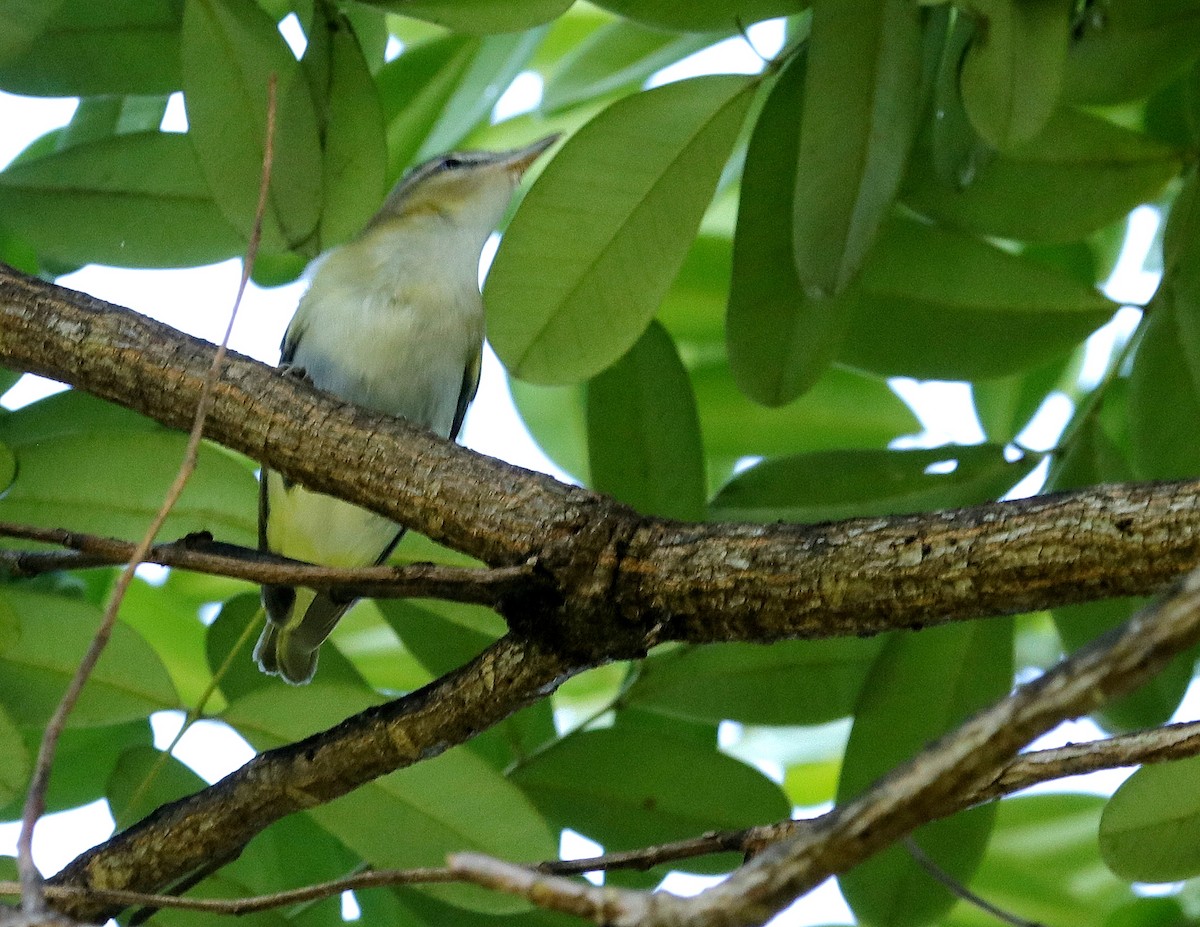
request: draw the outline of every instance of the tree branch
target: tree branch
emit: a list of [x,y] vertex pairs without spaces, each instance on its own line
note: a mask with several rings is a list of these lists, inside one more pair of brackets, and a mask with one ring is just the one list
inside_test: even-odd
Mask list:
[[476,854],[456,854],[448,860],[449,869],[482,886],[522,896],[540,906],[618,927],[678,927],[683,924],[718,927],[759,925],[830,875],[843,872],[920,826],[955,812],[997,778],[999,769],[1027,742],[1066,719],[1084,714],[1146,682],[1177,654],[1200,641],[1200,570],[1189,575],[1168,598],[1142,609],[1128,623],[1066,659],[1050,671],[979,714],[888,775],[862,795],[803,827],[798,835],[769,847],[722,883],[693,898],[591,886]]
[[[401,420],[362,411],[247,358],[231,355],[225,362],[206,428],[208,436],[313,488],[366,506],[494,566],[515,566],[535,558],[547,582],[530,598],[518,593],[499,608],[518,630],[585,661],[637,655],[659,641],[717,642],[851,635],[1036,609],[1113,596],[1150,594],[1200,560],[1200,482],[1105,487],[939,513],[811,525],[686,524],[642,517],[605,497],[469,452]],[[214,347],[121,308],[0,267],[0,361],[68,382],[175,427],[185,427]]]
[[[350,599],[359,598],[432,598],[495,607],[513,596],[531,596],[540,580],[533,563],[489,569],[463,568],[426,563],[346,569],[312,565],[267,552],[215,541],[205,534],[151,547],[142,562],[241,579],[257,584],[279,584],[306,587]],[[82,569],[125,564],[136,546],[128,542],[77,532],[0,522],[0,536],[57,544],[70,550],[66,552],[24,551],[0,551],[0,569],[19,579],[57,570]]]
[[[437,755],[552,692],[564,678],[582,669],[532,643],[503,638],[467,665],[402,698],[369,709],[328,730],[291,745],[260,754],[236,772],[203,791],[158,809],[149,817],[80,856],[48,882],[52,885],[79,885],[105,889],[153,891],[176,882],[215,859],[228,858],[273,821],[313,805],[328,802],[381,775]],[[57,902],[54,907],[78,920],[102,921],[121,908],[82,898]]]

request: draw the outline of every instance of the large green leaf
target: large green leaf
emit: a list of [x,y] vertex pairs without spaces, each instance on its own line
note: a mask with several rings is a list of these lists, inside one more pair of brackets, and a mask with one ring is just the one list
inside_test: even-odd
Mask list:
[[771,645],[731,644],[681,648],[649,657],[640,665],[635,680],[622,695],[622,705],[648,708],[674,717],[707,721],[733,720],[749,724],[819,724],[852,714],[866,674],[878,654],[884,638],[781,641]]
[[1200,445],[1193,439],[1200,427],[1200,397],[1183,348],[1183,341],[1169,298],[1155,303],[1155,310],[1143,324],[1143,336],[1136,353],[1130,378],[1128,418],[1131,457],[1130,461],[1138,479],[1176,479],[1192,477],[1200,473]]
[[897,192],[917,127],[921,98],[921,35],[919,6],[907,0],[825,0],[814,5],[795,182],[793,244],[798,277],[811,297],[828,297],[843,292],[856,275]]
[[1100,850],[1106,864],[1118,875],[1129,880],[1154,883],[1178,881],[1200,873],[1200,758],[1192,758],[1144,766],[1136,772],[1119,787],[1105,808],[1100,824]]
[[793,190],[797,181],[791,169],[798,159],[801,121],[796,117],[804,107],[805,57],[800,54],[788,62],[763,105],[749,143],[742,180],[729,293],[727,327],[729,366],[740,389],[755,401],[772,407],[790,402],[814,384],[834,357],[848,314],[844,302],[806,293],[795,270],[791,229]]
[[32,760],[37,751],[28,749],[20,730],[3,705],[0,705],[0,807],[6,805],[16,797],[23,795],[32,766]]
[[741,76],[708,76],[678,82],[619,100],[578,131],[561,149],[535,182],[506,232],[487,281],[488,333],[495,349],[515,376],[539,382],[571,383],[599,372],[627,351],[644,330],[680,268],[734,142],[751,99],[752,82]]
[[0,88],[16,94],[65,97],[104,94],[166,94],[180,87],[179,48],[182,4],[173,0],[107,0],[103,4],[90,0],[47,0],[30,4],[5,2],[2,13],[5,37],[0,40]]
[[[53,438],[22,441],[19,413],[7,418],[2,427],[18,460],[18,478],[0,500],[0,518],[49,527],[61,527],[138,541],[161,506],[183,458],[187,435],[162,429],[126,433],[98,430]],[[253,546],[256,538],[256,480],[238,461],[216,448],[202,446],[196,469],[159,535],[171,540],[193,532],[209,531],[222,540]]]
[[705,445],[709,455],[732,462],[747,456],[767,456],[854,447],[885,447],[893,438],[921,430],[915,416],[882,379],[852,372],[836,366],[829,369],[807,394],[785,407],[770,409],[749,401],[736,387],[725,365],[707,365],[693,371],[693,382]]
[[382,201],[385,193],[385,177],[387,158],[382,109],[374,80],[350,21],[345,16],[336,16],[329,24],[328,80],[323,97],[323,202],[320,219],[320,246],[325,249],[341,244],[357,234]]
[[598,841],[609,851],[633,848],[696,835],[710,829],[737,828],[786,818],[789,806],[780,788],[757,771],[716,751],[715,745],[703,746],[692,742],[621,728],[585,732],[567,737],[517,767],[511,776],[555,825],[570,827]]
[[976,379],[1008,374],[1042,364],[1082,342],[1084,338],[1111,318],[1118,307],[1094,288],[1046,264],[998,249],[970,236],[897,217],[887,224],[864,269],[859,290],[846,298],[853,302],[852,317],[838,356],[844,363],[877,373],[939,379]]
[[486,36],[475,41],[472,56],[456,82],[428,136],[424,138],[416,154],[417,160],[422,160],[458,146],[479,124],[486,124],[495,104],[517,75],[524,70],[545,34],[545,29],[533,29],[525,32]]
[[[13,720],[22,727],[43,727],[52,713],[100,623],[101,611],[84,601],[8,587],[3,594],[20,617],[24,633],[19,641],[0,655],[0,705],[7,709]],[[178,707],[179,702],[166,671],[153,650],[133,631],[119,621],[113,629],[112,636],[68,722],[73,728],[111,725],[146,717],[150,712]]]
[[1068,54],[1064,95],[1072,101],[1087,104],[1110,105],[1143,98],[1167,85],[1200,56],[1200,7],[1190,2],[1147,3],[1143,0],[1107,0],[1102,16],[1084,16]]
[[1069,242],[1079,240],[1125,216],[1134,207],[1155,198],[1180,169],[1180,153],[1173,147],[1090,114],[1065,107],[1056,112],[1038,137],[981,165],[954,184],[940,176],[928,151],[919,148],[913,157],[902,195],[904,202],[928,216],[986,235],[1033,241]]
[[[900,632],[891,637],[872,670],[859,703],[846,753],[838,793],[839,803],[857,795],[898,764],[916,755],[927,743],[1010,690],[1012,679],[1012,623],[1006,620],[995,620],[939,627],[917,632]],[[955,897],[928,875],[903,847],[895,846],[838,877],[848,903],[862,921],[893,927],[931,923],[953,906]],[[967,882],[982,858],[991,830],[996,805],[992,804],[930,824],[914,833],[915,840],[933,860],[959,882]]]
[[[309,83],[271,17],[251,0],[185,0],[183,23],[182,66],[189,130],[203,172],[221,210],[244,237],[249,238],[259,197],[266,137],[269,81],[277,78],[274,155],[262,241],[266,251],[283,251],[304,245],[317,226],[322,200],[322,157],[317,120]],[[316,250],[310,245],[306,253],[311,257]]]
[[[104,797],[105,782],[123,752],[134,745],[151,746],[154,736],[148,718],[143,718],[117,725],[66,729],[59,740],[53,770],[46,797],[46,812],[51,813],[85,805]],[[36,756],[43,732],[40,727],[26,727],[23,731],[24,749],[28,757]],[[0,820],[15,820],[21,817],[24,796],[23,791],[4,807],[0,807]]]
[[[315,821],[370,863],[380,867],[442,866],[448,852],[471,850],[511,859],[553,858],[557,847],[546,824],[525,797],[492,766],[466,749],[457,749],[383,777],[327,805],[308,811]],[[315,683],[300,689],[288,689],[281,699],[279,686],[255,691],[234,702],[223,716],[259,748],[280,745],[332,725],[376,700],[369,690],[322,684],[319,675]],[[430,889],[436,895],[460,905],[490,911],[523,910],[525,903],[460,887]]]
[[573,0],[506,0],[502,4],[490,0],[362,0],[368,4],[406,16],[429,21],[462,33],[477,34],[518,32],[551,21],[565,12]]
[[[1022,795],[999,802],[993,834],[987,853],[969,886],[974,892],[1002,910],[1033,922],[1061,927],[1095,927],[1099,924],[1115,925],[1105,919],[1110,912],[1134,898],[1133,888],[1107,871],[1098,852],[1096,834],[1104,799],[1098,796],[1081,794]],[[939,923],[948,927],[996,927],[995,915],[963,900]]]
[[99,263],[137,267],[160,267],[200,265],[225,259],[239,252],[242,240],[217,207],[187,135],[152,132],[118,135],[15,164],[0,173],[0,213],[6,226],[29,241],[42,257],[70,264]]
[[861,516],[901,514],[964,506],[997,499],[1027,475],[1041,458],[1032,453],[1010,462],[1001,447],[993,444],[968,447],[947,447],[925,450],[834,450],[765,460],[738,475],[717,493],[710,505],[712,518],[728,521],[787,522],[811,523]]
[[967,0],[967,7],[982,20],[961,67],[961,90],[966,112],[981,136],[999,150],[1009,150],[1033,140],[1044,128],[1060,99],[1070,34],[1070,4],[1061,0]]
[[612,11],[626,18],[660,28],[688,32],[730,28],[753,23],[765,19],[797,13],[811,5],[811,0],[696,0],[683,4],[675,0],[598,0],[598,6]]
[[671,338],[659,323],[653,324],[623,358],[588,382],[586,397],[589,461],[592,487],[634,507],[643,514],[693,521],[702,519],[707,495],[703,452],[699,422],[689,378]]
[[[189,890],[189,895],[202,898],[237,898],[311,884],[344,874],[356,862],[353,856],[300,814],[279,822],[248,845],[236,857]],[[110,808],[120,828],[140,819],[162,805],[203,789],[206,783],[178,760],[145,745],[126,750],[108,780],[106,791]],[[312,927],[340,922],[340,898],[327,898],[306,911],[302,920],[285,916],[282,908],[249,915],[248,923],[257,927],[281,927],[290,923]],[[166,910],[155,913],[155,921],[174,927],[198,927],[212,919],[202,912]]]
[[721,39],[726,32],[675,33],[648,28],[627,20],[618,20],[604,24],[564,52],[546,81],[540,106],[543,112],[552,113],[611,94],[635,89],[656,71]]
[[459,35],[449,35],[411,47],[382,67],[375,78],[379,91],[387,131],[388,177],[395,180],[412,163],[425,140],[445,111],[446,103],[455,92],[480,45],[481,40]]

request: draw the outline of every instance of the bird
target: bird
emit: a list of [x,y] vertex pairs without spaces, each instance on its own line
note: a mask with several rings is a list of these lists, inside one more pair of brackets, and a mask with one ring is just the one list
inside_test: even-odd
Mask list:
[[[525,171],[559,138],[554,134],[520,149],[501,152],[472,151],[444,153],[411,169],[398,182],[359,236],[319,256],[313,263],[309,285],[282,340],[280,369],[301,376],[318,388],[364,408],[404,418],[454,441],[478,387],[485,321],[478,277],[481,249],[502,219]],[[405,529],[385,517],[324,494],[313,492],[264,467],[259,480],[259,549],[320,565],[351,568],[383,563],[402,537]],[[264,585],[261,594],[267,622],[253,653],[260,670],[296,685],[308,683],[315,673],[319,648],[353,602],[285,585]]]

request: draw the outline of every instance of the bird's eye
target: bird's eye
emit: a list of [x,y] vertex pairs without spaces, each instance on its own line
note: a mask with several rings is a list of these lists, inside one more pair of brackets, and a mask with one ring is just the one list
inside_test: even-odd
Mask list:
[[463,161],[455,157],[445,157],[441,164],[441,168],[445,170],[453,170],[463,166]]

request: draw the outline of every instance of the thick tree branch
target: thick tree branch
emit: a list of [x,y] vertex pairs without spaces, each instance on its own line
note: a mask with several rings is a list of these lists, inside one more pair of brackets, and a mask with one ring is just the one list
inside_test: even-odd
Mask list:
[[[208,436],[312,487],[373,508],[440,541],[499,567],[523,564],[535,557],[548,582],[531,600],[517,594],[500,608],[520,631],[586,660],[635,655],[663,639],[703,642],[838,636],[1034,609],[1111,596],[1151,593],[1200,560],[1200,482],[1110,487],[947,512],[816,525],[689,525],[642,517],[606,498],[459,448],[407,423],[357,409],[236,354],[225,362],[207,427]],[[214,347],[128,311],[0,267],[0,361],[71,383],[175,427],[186,427]]]
[[[80,885],[106,889],[152,891],[174,883],[215,860],[229,858],[269,824],[289,814],[331,800],[379,776],[443,752],[553,691],[565,677],[581,669],[530,643],[503,638],[466,666],[403,698],[367,710],[332,729],[287,746],[258,755],[241,769],[201,792],[161,808],[142,821],[80,856],[48,882],[52,885]],[[120,909],[82,898],[56,902],[57,909],[79,920],[102,921]]]

